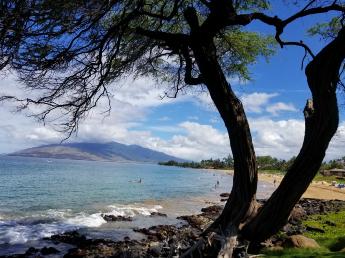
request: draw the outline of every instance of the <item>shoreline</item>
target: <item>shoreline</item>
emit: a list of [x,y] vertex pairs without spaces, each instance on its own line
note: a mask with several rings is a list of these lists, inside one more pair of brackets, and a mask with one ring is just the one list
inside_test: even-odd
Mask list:
[[[81,231],[71,231],[51,236],[41,240],[41,245],[35,247],[31,246],[24,253],[5,256],[1,256],[6,258],[33,257],[64,257],[68,258],[77,257],[87,257],[91,258],[102,257],[130,257],[134,258],[145,257],[177,257],[181,255],[198,241],[198,237],[205,228],[217,218],[222,210],[222,206],[218,205],[207,206],[201,209],[198,214],[181,216],[175,218],[185,222],[181,224],[161,224],[153,226],[142,226],[131,229],[136,233],[142,235],[137,240],[124,235],[123,240],[118,240],[114,241],[106,238],[90,238]],[[308,216],[326,214],[329,212],[336,212],[345,208],[345,201],[324,201],[316,199],[301,199],[295,208],[286,224],[282,229],[282,234],[273,236],[268,240],[262,243],[262,247],[275,248],[275,247],[282,248],[291,235],[300,235],[306,232],[312,232],[316,228],[302,226],[301,221],[307,219]],[[42,241],[46,241],[46,244],[42,245]],[[117,222],[108,221],[112,224]]]
[[[313,180],[309,187],[303,195],[302,198],[308,198],[324,200],[340,200],[345,201],[345,188],[340,189],[333,186],[327,182],[321,181],[315,181]],[[276,189],[283,179],[283,175],[265,173],[263,172],[258,172],[258,178],[259,182],[265,182],[274,185],[274,181]],[[207,169],[201,169],[207,171],[214,173],[225,174],[233,176],[233,170],[229,170]]]

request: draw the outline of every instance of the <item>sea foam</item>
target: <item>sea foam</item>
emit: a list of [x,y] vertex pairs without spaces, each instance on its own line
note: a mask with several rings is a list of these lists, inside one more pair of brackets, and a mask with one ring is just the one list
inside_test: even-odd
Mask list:
[[117,204],[113,205],[110,205],[107,207],[111,209],[111,211],[104,214],[118,216],[133,217],[137,215],[149,216],[154,212],[158,212],[159,209],[162,209],[162,206],[158,205],[156,205],[149,207],[136,206],[132,205],[126,205]]

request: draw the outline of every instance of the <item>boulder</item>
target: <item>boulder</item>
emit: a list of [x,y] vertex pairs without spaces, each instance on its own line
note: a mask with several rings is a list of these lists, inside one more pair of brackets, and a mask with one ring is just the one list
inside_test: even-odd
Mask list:
[[205,213],[220,213],[223,209],[223,207],[219,205],[212,205],[214,206],[205,207],[207,208],[202,208],[201,211]]
[[40,251],[41,254],[44,255],[56,254],[60,252],[60,251],[53,247],[43,247]]
[[290,236],[285,240],[284,245],[285,247],[304,248],[320,248],[319,244],[313,239],[305,237],[306,236],[300,235],[294,235]]
[[150,217],[167,217],[167,214],[162,213],[158,212],[152,212],[150,215]]
[[104,220],[108,222],[124,221],[130,221],[134,220],[130,217],[120,216],[111,215],[103,214],[101,215]]

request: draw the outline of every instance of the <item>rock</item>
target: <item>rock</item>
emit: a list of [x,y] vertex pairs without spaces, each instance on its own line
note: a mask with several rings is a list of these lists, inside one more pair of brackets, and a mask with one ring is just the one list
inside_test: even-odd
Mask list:
[[308,231],[315,232],[324,233],[326,232],[322,229],[315,227],[310,226],[306,226],[306,230]]
[[49,238],[47,238],[45,239],[51,240],[58,243],[60,242],[78,246],[87,244],[87,240],[85,236],[81,235],[76,231],[72,231],[70,232],[66,232],[62,234],[54,235]]
[[152,212],[150,215],[150,217],[160,217],[158,216],[163,217],[167,217],[167,214],[162,213],[158,212]]
[[222,193],[221,192],[220,197],[229,197],[231,195],[228,193]]
[[60,253],[60,251],[53,247],[43,247],[40,251],[41,254],[43,255],[47,255]]
[[130,217],[121,216],[109,215],[105,214],[101,214],[102,218],[106,221],[109,222],[124,221],[131,221],[134,220]]
[[62,257],[67,258],[81,257],[85,257],[87,254],[86,250],[84,250],[77,248],[72,248],[74,249],[70,249],[67,254],[66,254]]
[[25,255],[32,255],[40,251],[38,250],[40,249],[33,248],[35,247],[30,247],[30,249],[29,247],[25,253]]
[[225,198],[220,200],[222,202],[226,202],[228,199],[229,198]]
[[331,226],[335,226],[337,225],[333,222],[329,221],[325,221],[325,224]]
[[151,256],[154,257],[161,257],[162,249],[162,244],[161,244],[158,242],[152,242],[150,245],[150,246],[147,251],[148,256],[151,257]]
[[302,235],[293,235],[291,236],[290,236],[285,240],[284,245],[285,247],[304,248],[320,248],[319,244],[313,239],[308,238]]
[[289,223],[285,225],[282,230],[289,236],[294,235],[299,235],[305,232],[305,230],[304,226],[300,223],[299,223],[295,225],[291,223]]
[[190,216],[183,216],[177,217],[177,219],[181,219],[187,221],[191,227],[203,230],[204,229],[205,229],[207,225],[211,222],[211,220],[203,216],[197,215],[192,215]]
[[219,205],[212,205],[214,206],[205,207],[207,208],[202,208],[201,211],[205,213],[220,213],[223,209],[223,207]]
[[290,214],[289,220],[290,224],[292,222],[299,222],[306,217],[306,212],[302,206],[298,204],[293,208],[293,209]]

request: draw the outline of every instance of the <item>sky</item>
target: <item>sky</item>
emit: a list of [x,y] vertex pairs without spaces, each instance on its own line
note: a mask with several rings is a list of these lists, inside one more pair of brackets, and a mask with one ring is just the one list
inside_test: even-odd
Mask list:
[[[189,160],[197,160],[212,158],[222,158],[231,154],[228,137],[224,125],[213,104],[207,92],[196,92],[180,95],[175,99],[161,98],[167,85],[160,85],[152,79],[143,77],[135,80],[129,78],[110,85],[113,95],[111,99],[112,109],[109,115],[105,116],[103,112],[105,108],[105,100],[89,114],[87,118],[81,122],[77,135],[73,135],[67,142],[106,142],[115,141],[126,144],[136,144]],[[304,122],[303,111],[306,101],[310,96],[301,62],[304,54],[303,50],[296,47],[287,47],[278,50],[268,63],[262,59],[250,67],[253,80],[245,83],[235,78],[230,79],[231,85],[242,101],[250,124],[256,155],[269,155],[286,160],[297,155],[302,143],[304,134]],[[25,148],[52,143],[58,143],[67,136],[57,130],[53,123],[43,124],[28,116],[31,112],[17,113],[14,106],[10,104],[0,104],[1,115],[0,124],[0,153],[9,153]],[[338,131],[332,141],[326,155],[326,160],[338,158],[345,156],[345,111],[344,107],[345,97],[343,93],[339,92],[338,99],[340,106],[340,122]],[[313,23],[326,19],[328,15],[319,15],[295,23],[286,30],[283,37],[290,40],[306,39],[306,29]],[[23,96],[27,94],[16,80],[15,74],[8,73],[0,78],[0,92],[13,93]],[[283,5],[273,5],[272,10],[278,11],[279,16],[286,17],[293,13],[295,7]],[[247,28],[267,35],[274,32],[271,27],[255,22]],[[305,42],[316,52],[327,43],[317,38],[308,38]]]

